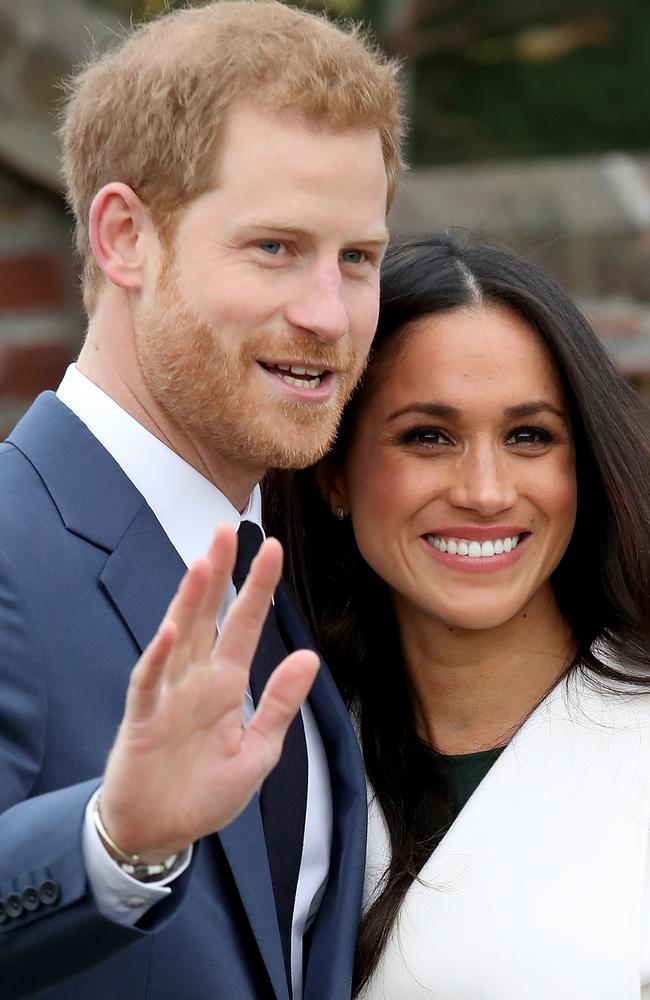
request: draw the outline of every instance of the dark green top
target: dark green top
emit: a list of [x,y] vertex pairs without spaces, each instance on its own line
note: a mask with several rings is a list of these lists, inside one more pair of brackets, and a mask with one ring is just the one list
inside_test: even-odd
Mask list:
[[491,749],[467,754],[453,755],[435,754],[436,759],[453,790],[456,800],[457,814],[459,813],[502,752],[505,747],[498,747]]

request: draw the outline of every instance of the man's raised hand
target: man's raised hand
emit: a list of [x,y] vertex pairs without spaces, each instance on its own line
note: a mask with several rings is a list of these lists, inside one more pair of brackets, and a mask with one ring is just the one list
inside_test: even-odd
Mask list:
[[185,576],[158,631],[133,670],[127,694],[125,713],[108,761],[100,798],[101,818],[108,834],[126,853],[139,855],[142,863],[155,864],[182,850],[199,838],[223,828],[241,812],[279,758],[286,729],[308,693],[318,670],[319,659],[313,651],[301,650],[290,654],[274,671],[250,723],[244,728],[242,708],[248,683],[250,666],[282,567],[282,548],[274,538],[264,542],[215,642],[215,624],[219,606],[231,578],[237,547],[236,532],[228,525],[219,526],[207,556],[195,562]]

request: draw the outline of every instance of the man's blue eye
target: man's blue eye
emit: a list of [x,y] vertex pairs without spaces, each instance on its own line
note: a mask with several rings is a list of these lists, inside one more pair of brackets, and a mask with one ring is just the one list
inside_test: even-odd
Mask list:
[[347,263],[359,263],[363,261],[365,256],[363,252],[359,250],[346,250],[342,252],[342,259]]
[[281,242],[273,240],[265,240],[260,242],[259,247],[267,253],[277,255],[280,251],[282,247]]

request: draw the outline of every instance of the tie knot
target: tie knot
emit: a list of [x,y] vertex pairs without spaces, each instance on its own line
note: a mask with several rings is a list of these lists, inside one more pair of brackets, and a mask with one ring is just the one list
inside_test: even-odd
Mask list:
[[233,572],[232,577],[235,588],[239,591],[249,572],[251,564],[263,541],[263,535],[261,529],[254,523],[244,520],[240,525],[238,532],[238,550],[236,562]]

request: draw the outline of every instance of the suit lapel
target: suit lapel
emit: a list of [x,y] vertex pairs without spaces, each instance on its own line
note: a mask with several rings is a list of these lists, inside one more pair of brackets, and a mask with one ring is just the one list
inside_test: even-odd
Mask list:
[[228,862],[255,939],[263,959],[276,996],[280,1000],[288,1000],[288,991],[275,905],[257,793],[247,807],[234,821],[217,834]]
[[50,391],[39,396],[30,409],[9,436],[8,442],[18,449],[36,470],[53,501],[66,528],[73,533],[108,552],[114,549],[145,501],[118,465],[82,422]]
[[137,514],[128,526],[121,539],[108,558],[100,577],[100,581],[140,649],[144,649],[154,635],[185,570],[184,563],[169,541],[149,507],[143,502]]
[[[186,568],[146,502],[109,454],[85,426],[52,392],[41,395],[8,439],[22,453],[39,473],[67,529],[107,552],[108,556],[99,581],[141,652],[153,637]],[[278,1000],[289,999],[258,799],[255,795],[245,810],[234,822],[218,834],[246,913]]]

